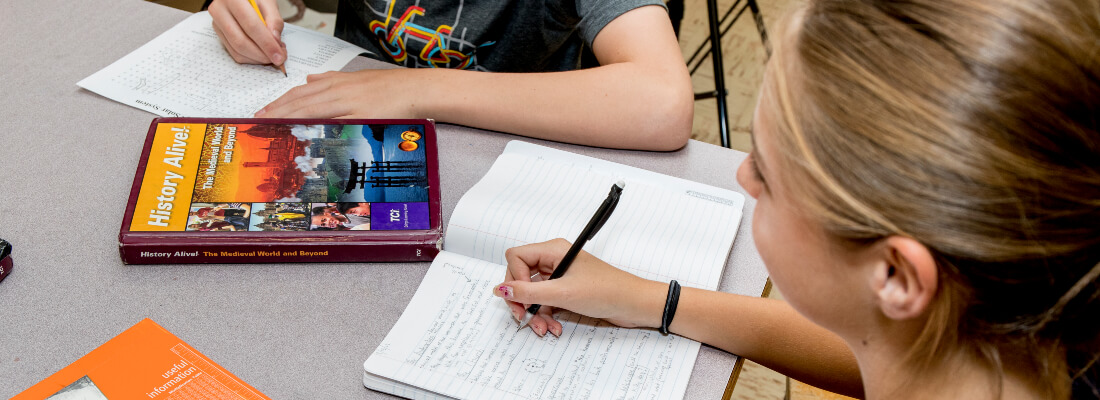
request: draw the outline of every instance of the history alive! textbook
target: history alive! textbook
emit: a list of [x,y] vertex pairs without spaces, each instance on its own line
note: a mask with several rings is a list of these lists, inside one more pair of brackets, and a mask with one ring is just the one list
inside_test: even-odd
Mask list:
[[461,398],[476,399],[683,399],[701,343],[675,335],[663,335],[653,329],[629,329],[564,311],[555,314],[563,327],[562,334],[538,336],[529,329],[520,329],[503,300],[492,295],[493,286],[505,280],[507,248],[559,238],[576,239],[617,181],[625,181],[618,206],[596,235],[585,245],[584,250],[619,268],[644,278],[667,282],[674,279],[686,287],[717,290],[740,223],[745,200],[740,193],[601,160],[513,140],[483,178],[460,199],[449,222],[444,250],[435,258],[406,310],[364,364],[364,385],[370,389],[416,399]]
[[71,399],[96,400],[143,399],[147,400],[170,399],[211,400],[263,400],[270,399],[151,320],[144,319],[78,360],[14,397],[13,400],[67,400]]
[[151,124],[120,231],[119,243],[122,260],[128,264],[190,263],[429,261],[438,253],[442,234],[438,160],[434,122],[430,120],[240,119],[157,118]]

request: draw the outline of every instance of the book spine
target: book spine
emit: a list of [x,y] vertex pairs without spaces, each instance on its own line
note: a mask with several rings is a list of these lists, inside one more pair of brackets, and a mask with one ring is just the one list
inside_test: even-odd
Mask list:
[[200,244],[175,243],[169,244],[138,243],[132,244],[120,244],[119,249],[122,261],[127,264],[182,264],[205,263],[281,263],[304,262],[314,263],[337,262],[414,262],[431,261],[439,251],[438,242],[381,243],[305,243],[286,242],[278,243]]
[[13,262],[10,255],[3,257],[0,261],[0,281],[2,281],[12,272]]
[[11,244],[0,238],[0,281],[2,281],[12,272],[13,262],[11,258]]

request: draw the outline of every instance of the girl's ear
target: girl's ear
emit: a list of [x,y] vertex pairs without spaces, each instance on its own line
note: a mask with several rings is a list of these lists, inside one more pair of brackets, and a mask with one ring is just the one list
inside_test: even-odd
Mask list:
[[899,236],[891,236],[886,239],[879,258],[875,262],[871,285],[880,309],[885,316],[894,320],[905,320],[915,318],[923,314],[928,308],[937,291],[938,283],[937,266],[929,250],[922,244],[911,238]]

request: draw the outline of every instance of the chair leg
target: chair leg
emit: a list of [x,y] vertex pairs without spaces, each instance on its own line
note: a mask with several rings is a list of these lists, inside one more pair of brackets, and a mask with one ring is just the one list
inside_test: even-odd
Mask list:
[[748,0],[748,6],[750,9],[759,34],[766,53],[770,57],[771,53],[771,49],[762,15],[761,15],[759,7],[756,0]]
[[[735,10],[739,10],[727,27],[727,31],[736,22],[746,9],[750,10],[752,16],[766,53],[770,58],[771,50],[763,19],[756,0],[746,0],[746,4],[741,5],[741,0],[736,0],[719,21],[717,0],[707,0],[708,23],[710,30],[710,35],[696,50],[689,59],[687,63],[692,75],[699,68],[706,57],[706,53],[702,53],[703,48],[709,43],[711,47],[710,55],[713,61],[715,89],[713,92],[702,92],[694,94],[696,100],[714,97],[717,103],[720,140],[723,147],[730,148],[729,135],[729,121],[727,109],[727,91],[724,81],[724,70],[720,44],[725,32],[721,27]],[[668,4],[670,8],[670,19],[673,12],[672,7],[682,7],[683,0],[670,0]],[[682,19],[682,8],[679,15],[675,21]],[[673,1],[680,4],[673,6]]]
[[714,71],[714,76],[718,114],[719,130],[721,145],[726,148],[730,148],[728,119],[726,97],[727,93],[724,81],[724,71],[721,52],[721,36],[719,30],[718,13],[717,0],[707,0],[708,22],[709,22],[712,59],[712,63]]

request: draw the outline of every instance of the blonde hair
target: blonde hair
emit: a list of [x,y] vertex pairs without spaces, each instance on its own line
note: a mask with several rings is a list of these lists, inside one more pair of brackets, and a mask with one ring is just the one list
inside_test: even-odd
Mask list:
[[1095,383],[1080,377],[1094,377],[1100,334],[1100,129],[1100,2],[1065,0],[1032,1],[938,0],[881,1],[813,0],[793,17],[787,39],[777,41],[763,109],[774,123],[781,166],[807,215],[817,219],[838,242],[859,246],[893,235],[912,237],[929,248],[937,262],[941,284],[929,314],[929,322],[914,347],[909,362],[925,365],[962,348],[999,369],[1033,376],[1033,384],[1054,398],[1068,398],[1072,378],[1095,392]]

